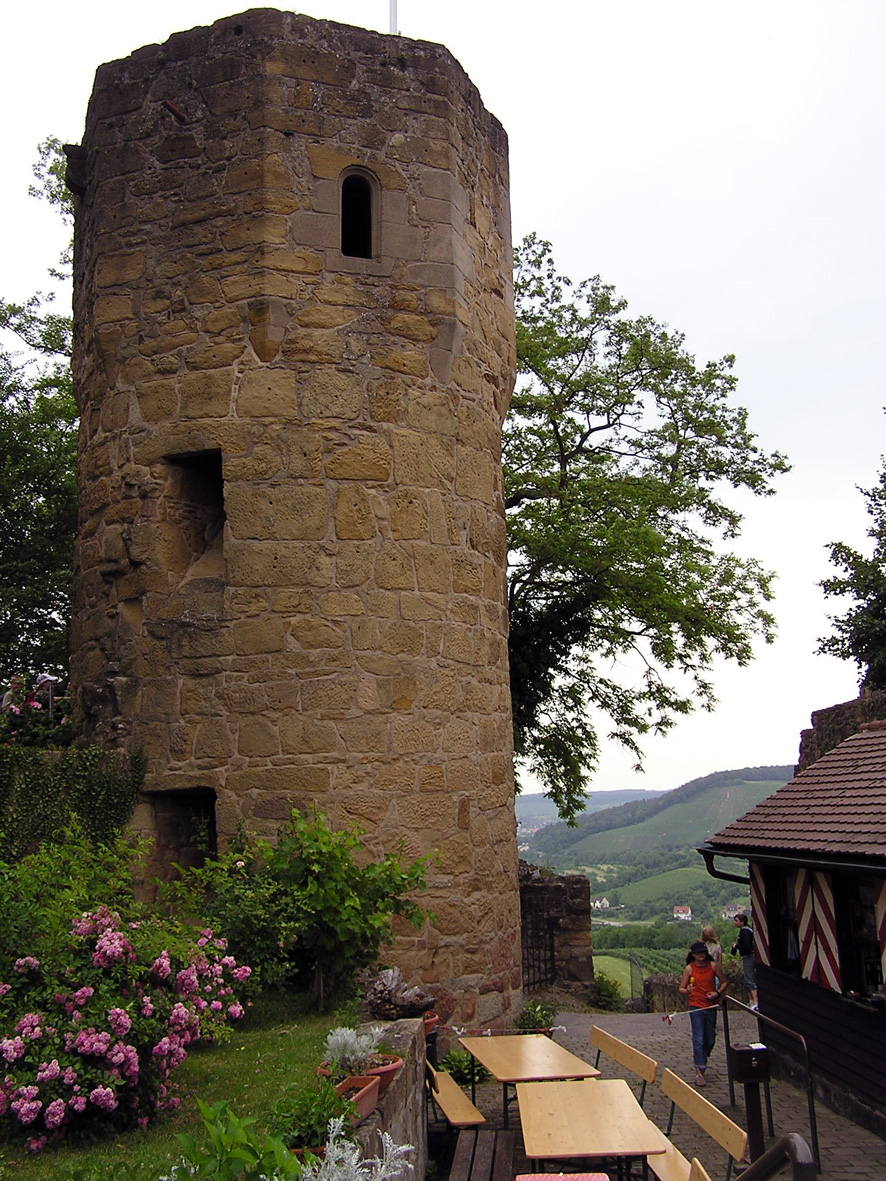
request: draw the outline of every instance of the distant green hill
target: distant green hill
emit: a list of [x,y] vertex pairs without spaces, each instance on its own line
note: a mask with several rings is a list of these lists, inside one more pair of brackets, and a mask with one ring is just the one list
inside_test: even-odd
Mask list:
[[[583,814],[588,815],[606,809],[610,809],[624,803],[640,800],[649,800],[660,797],[665,792],[646,789],[618,789],[610,791],[590,792],[583,808]],[[524,824],[553,823],[557,821],[558,815],[555,803],[545,796],[540,794],[521,794],[516,797],[516,813],[518,821]]]
[[717,772],[692,781],[650,800],[634,801],[579,817],[577,826],[572,828],[562,823],[546,826],[533,836],[527,856],[530,861],[534,855],[555,864],[563,858],[571,865],[595,865],[607,862],[617,862],[625,855],[690,847],[698,844],[774,792],[793,776],[793,766],[782,765]]

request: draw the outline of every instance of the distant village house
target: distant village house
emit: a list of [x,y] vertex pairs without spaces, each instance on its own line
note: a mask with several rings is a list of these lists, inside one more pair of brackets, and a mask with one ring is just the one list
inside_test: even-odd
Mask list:
[[690,906],[683,905],[679,905],[673,907],[673,919],[680,921],[692,922],[692,910]]

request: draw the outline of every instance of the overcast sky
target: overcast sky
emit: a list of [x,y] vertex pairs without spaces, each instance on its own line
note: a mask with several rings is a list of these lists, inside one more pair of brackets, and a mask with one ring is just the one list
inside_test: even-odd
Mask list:
[[[882,339],[886,313],[886,149],[884,137],[886,6],[878,0],[748,0],[730,3],[636,0],[497,4],[466,0],[399,0],[399,30],[405,36],[444,43],[456,56],[510,136],[514,240],[533,230],[552,241],[560,270],[576,280],[598,272],[628,300],[631,314],[648,313],[680,330],[699,362],[735,352],[741,402],[765,448],[786,451],[795,466],[773,499],[748,504],[741,549],[777,571],[778,640],[747,669],[717,668],[718,711],[684,720],[666,739],[647,742],[646,773],[635,777],[628,758],[608,746],[593,788],[670,788],[715,770],[796,761],[799,734],[813,710],[856,697],[855,666],[814,655],[817,638],[827,632],[827,606],[816,583],[829,573],[826,544],[839,538],[864,547],[867,519],[857,486],[874,484],[884,446]],[[50,134],[78,143],[96,67],[180,31],[243,10],[234,0],[156,0],[148,5],[52,2],[34,9],[18,3],[4,15],[6,53],[0,91],[5,120],[1,296],[16,300],[41,287],[64,239],[50,211],[26,195],[38,142]],[[389,0],[314,0],[297,9],[317,17],[389,31]]]

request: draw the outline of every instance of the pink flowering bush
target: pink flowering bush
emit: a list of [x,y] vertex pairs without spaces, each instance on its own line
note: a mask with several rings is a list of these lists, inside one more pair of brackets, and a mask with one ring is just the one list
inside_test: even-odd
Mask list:
[[247,985],[251,971],[227,953],[227,943],[207,927],[196,938],[184,935],[174,922],[148,918],[124,921],[118,912],[103,906],[74,918],[64,938],[39,954],[0,955],[0,1129],[7,1135],[22,1135],[33,1152],[78,1130],[143,1125],[159,1111],[177,1106],[170,1079],[196,1041],[221,1038],[244,1011],[238,995]]

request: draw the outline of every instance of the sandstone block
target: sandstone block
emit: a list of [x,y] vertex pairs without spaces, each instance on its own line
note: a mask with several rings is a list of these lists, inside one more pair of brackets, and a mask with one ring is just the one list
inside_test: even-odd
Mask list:
[[352,446],[344,447],[332,453],[326,464],[326,474],[330,479],[352,480],[385,481],[390,477],[392,462],[391,449],[384,440],[373,436],[367,436]]
[[302,413],[309,418],[340,418],[351,419],[357,417],[362,406],[363,392],[362,382],[357,374],[336,370],[326,365],[307,373],[299,391],[299,397]]
[[365,613],[365,607],[359,595],[340,591],[333,591],[327,594],[321,595],[318,601],[318,607],[325,618],[335,618],[362,615]]
[[382,718],[368,717],[342,719],[337,724],[338,734],[346,751],[351,754],[369,755],[386,753],[388,746],[388,725]]
[[402,717],[398,715],[393,718],[391,725],[391,748],[394,755],[413,754],[431,754],[439,749],[439,730],[430,723],[413,717]]
[[197,759],[226,759],[233,754],[233,744],[224,719],[218,718],[212,718],[201,722],[195,727],[193,745],[193,756]]
[[280,745],[275,726],[266,718],[256,715],[240,719],[237,748],[240,755],[246,757],[270,757],[279,753]]
[[407,419],[409,426],[416,430],[434,435],[455,436],[458,431],[458,419],[449,396],[438,390],[420,390],[413,393],[408,402]]
[[242,247],[262,243],[285,245],[288,235],[287,219],[279,215],[252,216],[248,221],[236,225],[222,235],[222,243],[227,250],[234,250]]
[[298,714],[289,714],[280,721],[279,731],[282,750],[287,754],[314,754],[333,753],[338,747],[338,732],[335,723],[321,721]]
[[412,657],[419,655],[422,651],[424,646],[424,632],[422,628],[413,623],[402,622],[384,623],[380,627],[380,645],[382,652],[394,655]]
[[339,587],[353,587],[365,585],[372,576],[375,560],[375,547],[371,544],[342,543],[339,547],[335,562],[335,581]]
[[403,589],[412,590],[415,586],[415,571],[411,554],[407,548],[392,542],[382,542],[377,554],[375,565],[375,577],[378,587],[385,589]]
[[451,566],[448,552],[442,547],[429,545],[415,544],[412,551],[415,569],[416,581],[419,591],[446,594],[450,592]]
[[181,380],[181,417],[188,419],[215,418],[226,417],[230,412],[232,392],[233,375],[230,369],[212,369],[210,370],[185,374]]
[[496,472],[491,455],[460,446],[458,452],[455,486],[457,494],[468,499],[478,500],[486,504],[493,504],[496,486]]
[[242,543],[234,539],[229,548],[228,555],[229,580],[232,585],[261,587],[316,586],[325,587],[330,584],[333,567],[332,559],[323,548],[314,543],[252,541]]
[[346,716],[354,709],[357,687],[357,682],[353,677],[339,674],[334,676],[324,676],[305,681],[302,686],[302,704],[304,712],[322,715],[337,715]]
[[309,649],[318,649],[341,648],[343,641],[343,636],[341,630],[332,624],[321,619],[309,617],[303,617],[291,620],[288,630],[291,637],[299,647]]
[[368,495],[363,487],[355,484],[339,488],[335,494],[334,517],[336,537],[341,540],[366,540],[375,536],[376,526]]
[[95,300],[93,315],[93,321],[95,325],[118,323],[132,318],[133,312],[131,295],[102,296]]
[[394,477],[397,484],[416,487],[433,487],[447,490],[451,489],[455,473],[455,449],[453,440],[421,432],[396,429],[393,433],[394,461]]
[[299,326],[309,328],[336,328],[354,321],[360,313],[358,309],[345,306],[309,306],[301,310],[295,317],[295,321]]
[[95,282],[97,287],[101,288],[121,285],[125,285],[139,278],[144,274],[145,266],[145,251],[129,251],[116,254],[102,256],[97,260],[95,274]]
[[426,378],[430,371],[427,354],[423,351],[377,346],[370,350],[372,363],[381,368],[417,378]]
[[390,498],[390,522],[391,534],[396,540],[417,539],[427,539],[429,528],[429,518],[427,498],[425,494],[411,489],[398,489]]
[[186,362],[190,370],[206,370],[228,366],[240,359],[243,354],[245,346],[243,342],[221,342],[202,348],[196,349],[188,354]]
[[169,378],[155,381],[144,382],[137,387],[137,401],[139,413],[145,422],[154,423],[170,419],[178,409],[178,398],[175,379]]
[[285,483],[256,486],[243,482],[229,485],[226,503],[228,522],[234,537],[240,540],[320,540],[326,536],[329,515],[328,496],[325,486]]
[[247,655],[280,651],[283,646],[283,623],[279,616],[267,615],[258,618],[242,620],[233,624],[234,650],[239,655]]

